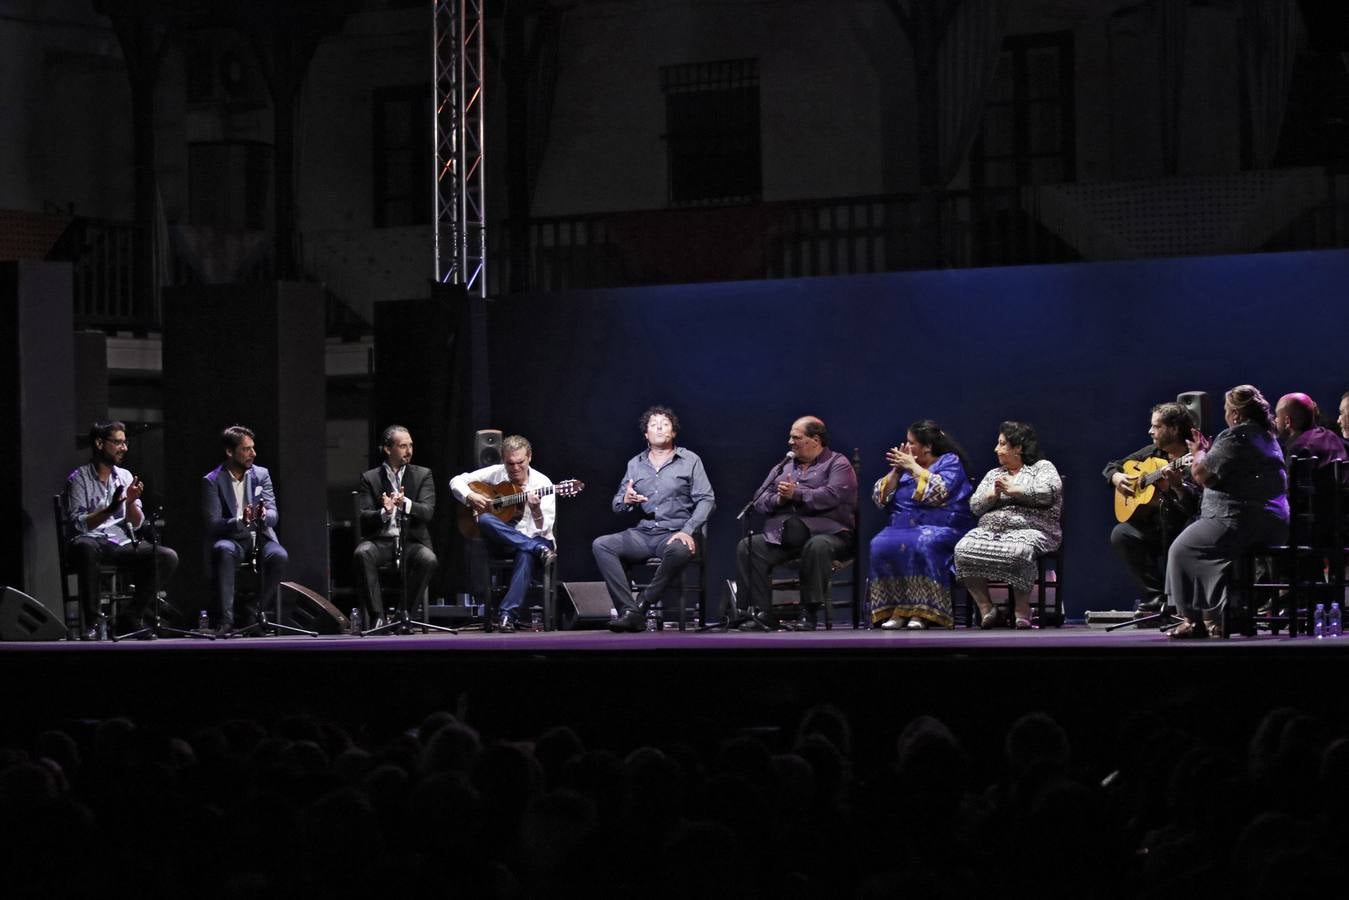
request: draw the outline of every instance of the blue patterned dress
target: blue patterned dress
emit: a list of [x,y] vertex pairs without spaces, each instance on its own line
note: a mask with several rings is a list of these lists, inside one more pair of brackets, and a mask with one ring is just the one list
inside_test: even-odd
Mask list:
[[929,469],[916,477],[905,470],[896,484],[887,475],[876,481],[872,500],[889,515],[889,523],[870,542],[870,577],[869,596],[873,622],[880,623],[894,616],[918,618],[940,627],[952,627],[953,546],[975,523],[968,506],[972,487],[957,454],[947,453],[935,460]]

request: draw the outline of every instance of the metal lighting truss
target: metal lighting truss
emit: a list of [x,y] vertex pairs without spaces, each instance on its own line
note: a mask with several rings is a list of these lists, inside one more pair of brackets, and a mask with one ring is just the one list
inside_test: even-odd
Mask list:
[[485,70],[484,65],[484,0],[434,0],[433,46],[434,84],[433,126],[435,161],[434,196],[434,238],[435,278],[442,284],[464,284],[467,294],[486,298],[487,282],[484,135]]

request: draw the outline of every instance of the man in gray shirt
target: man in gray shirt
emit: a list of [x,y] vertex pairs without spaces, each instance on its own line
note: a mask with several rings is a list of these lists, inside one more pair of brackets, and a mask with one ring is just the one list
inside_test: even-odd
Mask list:
[[100,613],[99,570],[102,564],[109,563],[131,571],[136,588],[133,606],[119,611],[120,621],[112,624],[117,634],[139,628],[144,617],[151,612],[156,581],[160,589],[166,588],[177,567],[178,557],[172,549],[140,537],[140,530],[145,523],[141,500],[144,485],[140,479],[122,466],[128,447],[125,425],[119,421],[94,423],[90,431],[91,461],[69,474],[64,500],[70,537],[68,552],[71,567],[78,573],[80,600],[84,623],[81,639],[90,640],[97,638],[96,620]]
[[[666,406],[652,406],[643,413],[638,424],[649,446],[630,460],[612,502],[613,511],[620,514],[640,513],[641,521],[624,531],[599,537],[592,543],[593,553],[618,615],[608,626],[614,632],[636,632],[644,630],[645,610],[652,601],[659,599],[697,550],[694,535],[706,522],[714,507],[714,493],[698,455],[675,444],[679,423],[676,414]],[[661,560],[649,584],[639,599],[634,601],[624,563],[639,563],[655,556]]]

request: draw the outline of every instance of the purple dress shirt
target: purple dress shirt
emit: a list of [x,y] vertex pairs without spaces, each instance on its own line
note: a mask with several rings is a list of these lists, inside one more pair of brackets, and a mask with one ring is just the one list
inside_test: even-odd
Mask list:
[[[795,461],[785,465],[775,465],[761,485],[755,509],[768,517],[763,530],[765,540],[771,544],[782,544],[783,522],[793,516],[799,517],[812,534],[836,534],[852,530],[857,500],[857,478],[852,465],[842,453],[826,448],[808,468]],[[776,491],[775,484],[789,478],[797,482],[795,497],[790,500],[781,500]]]

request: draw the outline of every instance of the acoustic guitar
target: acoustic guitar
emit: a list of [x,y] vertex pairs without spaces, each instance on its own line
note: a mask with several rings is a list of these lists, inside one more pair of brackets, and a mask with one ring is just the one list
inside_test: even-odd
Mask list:
[[[523,513],[527,502],[527,489],[508,481],[496,484],[474,482],[470,484],[470,490],[491,499],[491,506],[484,512],[495,516],[505,524],[514,524]],[[584,489],[584,483],[575,479],[568,479],[536,490],[540,497],[552,494],[562,498],[574,497]],[[466,504],[462,504],[459,511],[458,526],[461,534],[470,539],[478,537],[479,531],[476,512]]]
[[1187,470],[1191,463],[1191,454],[1185,455],[1169,462],[1160,458],[1152,457],[1142,460],[1126,460],[1122,466],[1123,473],[1134,481],[1134,492],[1133,496],[1124,496],[1118,490],[1114,491],[1114,511],[1118,523],[1126,523],[1142,509],[1152,507],[1160,501],[1160,494],[1156,486],[1168,472]]

